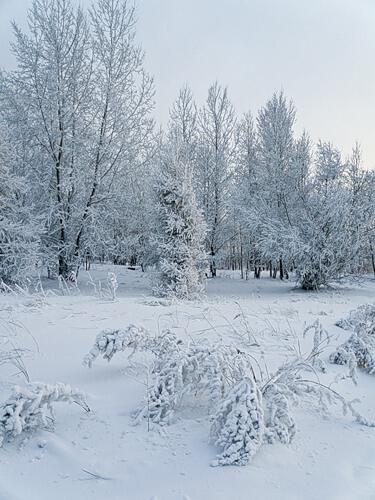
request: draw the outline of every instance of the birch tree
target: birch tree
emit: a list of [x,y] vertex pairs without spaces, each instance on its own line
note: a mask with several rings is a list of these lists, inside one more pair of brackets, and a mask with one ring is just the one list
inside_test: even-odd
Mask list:
[[217,253],[224,245],[226,241],[225,230],[228,212],[227,208],[233,174],[233,164],[235,157],[236,120],[234,108],[228,96],[227,89],[222,87],[216,82],[209,89],[206,103],[199,113],[199,160],[201,193],[201,200],[208,228],[207,237],[207,247],[210,257],[210,266],[211,276],[215,278],[217,271]]
[[0,120],[0,285],[19,283],[23,284],[35,275],[39,252],[39,243],[38,239],[40,230],[37,219],[33,217],[30,207],[24,202],[27,198],[27,188],[20,177],[15,175],[13,171],[14,165],[17,161],[17,152],[12,146],[8,131]]
[[258,140],[253,118],[250,111],[243,116],[238,125],[237,134],[237,149],[235,177],[233,201],[234,211],[238,211],[239,219],[238,237],[240,249],[241,275],[243,278],[243,261],[245,252],[246,266],[246,276],[248,277],[249,268],[252,266],[254,270],[254,278],[260,278],[261,273],[262,255],[258,246],[256,225],[252,224],[249,216],[249,212],[257,210],[257,201],[260,195],[260,181]]
[[[125,178],[127,171],[136,166],[146,142],[152,133],[152,120],[148,117],[153,104],[153,82],[143,69],[143,53],[135,43],[135,10],[124,0],[98,0],[88,16],[80,8],[75,9],[69,0],[34,0],[28,16],[29,32],[25,33],[14,24],[15,41],[14,48],[18,65],[17,70],[3,77],[3,99],[10,102],[6,105],[8,121],[19,127],[21,120],[28,142],[27,147],[35,150],[37,154],[30,170],[37,172],[39,182],[33,182],[34,198],[38,200],[44,217],[47,235],[45,245],[51,255],[51,261],[57,263],[57,273],[66,276],[72,271],[77,271],[83,259],[91,230],[105,209],[106,204],[113,196],[116,179]],[[21,109],[26,109],[26,113],[20,114]]]
[[[264,189],[263,199],[268,208],[268,217],[275,219],[274,229],[279,228],[276,235],[280,241],[283,237],[282,231],[288,227],[292,227],[292,213],[289,195],[291,191],[290,174],[293,159],[294,145],[293,127],[294,127],[296,111],[292,102],[288,102],[282,91],[274,95],[259,112],[257,119],[257,126],[259,142],[259,160],[263,177],[262,182]],[[270,248],[269,256],[271,263],[275,270],[279,268],[281,280],[285,273],[285,257],[274,248]]]

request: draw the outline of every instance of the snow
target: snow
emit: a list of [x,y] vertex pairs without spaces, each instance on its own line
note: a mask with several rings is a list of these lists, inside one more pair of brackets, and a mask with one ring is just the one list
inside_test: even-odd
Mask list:
[[[270,371],[294,354],[292,349],[299,344],[306,353],[312,342],[312,337],[303,338],[304,328],[318,319],[332,337],[331,345],[322,356],[327,361],[330,352],[351,335],[335,325],[336,321],[361,304],[374,302],[375,280],[370,277],[318,292],[304,292],[294,287],[294,283],[270,279],[265,273],[261,280],[240,281],[238,273],[221,273],[207,284],[208,298],[198,302],[159,302],[150,295],[149,275],[119,266],[94,265],[90,273],[93,281],[106,284],[108,272],[116,272],[118,284],[116,300],[94,294],[87,271],[81,271],[77,290],[73,287],[70,295],[59,295],[55,282],[44,280],[45,299],[37,301],[35,296],[0,295],[0,326],[6,319],[21,325],[13,341],[26,350],[25,363],[31,380],[49,383],[64,382],[85,392],[91,412],[86,414],[78,405],[57,405],[55,432],[41,431],[5,445],[0,451],[0,500],[68,499],[113,500],[246,500],[250,498],[266,500],[321,500],[369,500],[375,497],[375,430],[360,426],[338,412],[326,417],[303,405],[295,409],[296,435],[291,445],[275,444],[263,446],[250,464],[244,467],[209,467],[219,450],[209,442],[210,421],[204,408],[189,399],[173,424],[161,428],[155,425],[148,431],[146,422],[133,426],[131,416],[145,397],[147,356],[129,362],[125,353],[117,353],[109,364],[99,357],[91,369],[83,366],[82,361],[102,329],[124,328],[131,324],[142,326],[154,333],[169,327],[181,338],[195,337],[222,338],[243,348],[254,342],[253,335],[261,347],[249,347],[251,353],[266,360]],[[370,418],[375,418],[375,378],[359,371],[357,388],[348,378],[332,386],[348,399],[361,398],[360,411]],[[23,384],[23,377],[0,365],[0,397],[4,401],[10,393],[10,384]],[[346,367],[327,364],[327,373],[320,375],[325,384],[348,372]]]

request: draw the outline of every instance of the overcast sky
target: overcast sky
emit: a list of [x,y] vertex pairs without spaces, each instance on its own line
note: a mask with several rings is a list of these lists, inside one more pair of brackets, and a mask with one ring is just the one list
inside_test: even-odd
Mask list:
[[[216,79],[228,86],[230,95],[239,114],[251,109],[254,113],[269,98],[274,90],[282,89],[294,100],[298,113],[297,131],[308,130],[315,141],[319,138],[332,141],[347,155],[356,139],[361,143],[366,167],[375,168],[375,0],[138,0],[138,40],[146,51],[146,68],[154,75],[157,94],[156,117],[163,122],[167,120],[169,106],[184,83],[189,83],[199,103],[204,100],[209,85]],[[10,20],[15,19],[21,26],[25,25],[26,11],[32,0],[0,0],[0,67],[12,67],[12,57],[9,51],[9,42],[11,38]],[[90,0],[81,0],[81,4],[88,5]]]

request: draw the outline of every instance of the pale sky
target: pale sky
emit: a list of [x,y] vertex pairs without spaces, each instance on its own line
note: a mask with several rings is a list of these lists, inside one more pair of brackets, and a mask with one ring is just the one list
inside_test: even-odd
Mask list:
[[[156,91],[156,119],[166,123],[169,107],[183,84],[188,83],[200,104],[205,99],[208,87],[216,79],[229,88],[229,94],[239,115],[249,109],[254,113],[272,94],[274,90],[284,89],[285,93],[294,100],[298,113],[297,131],[307,130],[315,141],[319,138],[332,141],[346,155],[356,140],[362,145],[365,167],[375,168],[375,0],[138,0],[138,40],[146,52],[145,68],[155,77]],[[22,27],[25,23],[26,9],[32,0],[0,0],[0,67],[12,67],[12,57],[9,51],[9,42],[11,38],[10,20],[15,19]],[[81,4],[89,6],[90,0],[81,0]]]

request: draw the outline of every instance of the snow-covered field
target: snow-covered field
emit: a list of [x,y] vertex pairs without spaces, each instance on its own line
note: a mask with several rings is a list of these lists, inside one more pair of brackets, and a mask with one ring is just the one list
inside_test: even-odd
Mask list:
[[[86,414],[78,405],[57,405],[55,432],[42,431],[5,445],[0,451],[0,500],[82,500],[231,500],[284,500],[369,500],[375,498],[375,429],[361,426],[337,410],[327,417],[308,407],[300,406],[294,410],[297,433],[291,445],[276,444],[263,446],[252,462],[246,467],[209,467],[218,450],[208,441],[210,423],[206,411],[192,402],[186,404],[173,424],[160,428],[154,426],[148,431],[147,422],[132,426],[131,414],[145,397],[147,373],[142,357],[130,363],[125,353],[117,354],[109,364],[99,358],[90,370],[82,365],[82,359],[91,347],[97,334],[104,328],[124,327],[131,323],[144,326],[153,333],[169,327],[183,338],[198,339],[206,336],[214,340],[220,338],[250,352],[271,371],[294,354],[295,347],[307,352],[312,340],[302,337],[303,328],[318,319],[332,336],[331,343],[322,357],[326,359],[335,346],[348,338],[349,333],[335,326],[336,321],[360,304],[375,302],[375,280],[371,278],[317,293],[307,293],[295,288],[293,283],[269,279],[266,275],[260,280],[241,281],[235,273],[223,273],[218,279],[209,281],[207,299],[201,302],[169,305],[157,303],[151,295],[148,277],[137,270],[96,265],[91,273],[93,282],[106,281],[107,272],[114,270],[120,283],[115,302],[95,294],[87,273],[82,271],[78,290],[64,296],[47,290],[45,300],[19,295],[0,296],[0,319],[13,323],[14,343],[26,349],[25,362],[31,381],[64,382],[85,391],[91,412]],[[349,379],[339,381],[332,386],[347,398],[360,398],[359,408],[364,415],[375,419],[375,380],[373,376],[360,374],[357,388]],[[7,380],[1,387],[1,400],[8,395],[10,384],[24,383],[22,376],[0,366],[0,380]],[[348,372],[345,367],[328,365],[328,372],[321,377],[325,384]],[[260,347],[250,347],[254,335]]]

